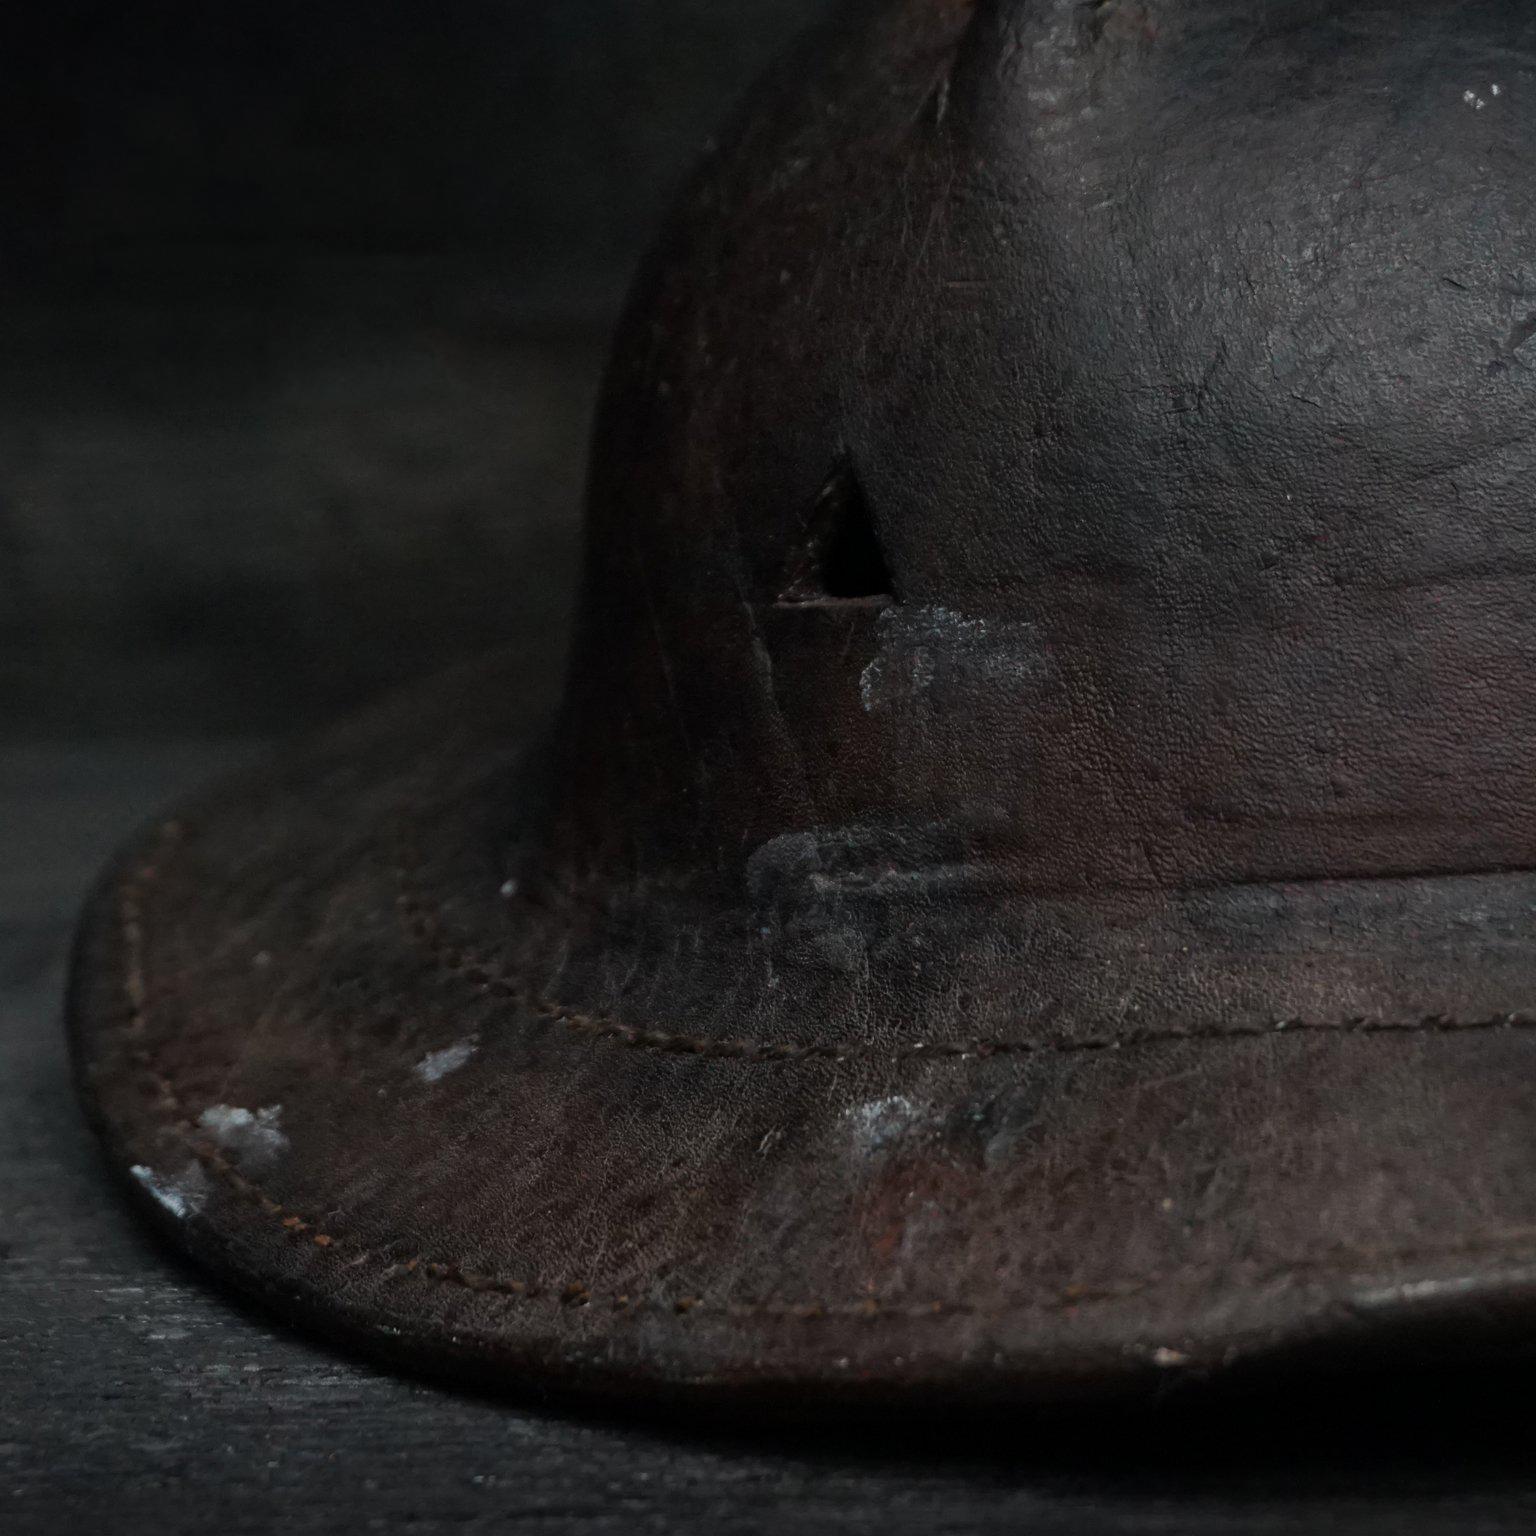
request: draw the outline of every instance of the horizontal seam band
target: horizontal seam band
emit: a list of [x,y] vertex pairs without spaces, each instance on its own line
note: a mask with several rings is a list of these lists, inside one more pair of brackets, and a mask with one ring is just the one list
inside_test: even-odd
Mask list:
[[[605,1306],[622,1313],[654,1308],[678,1314],[810,1321],[828,1317],[921,1319],[960,1315],[996,1317],[1012,1312],[1073,1312],[1085,1306],[1121,1300],[1175,1280],[1194,1281],[1227,1273],[1231,1266],[1194,1266],[1157,1275],[1068,1285],[1051,1296],[989,1308],[962,1301],[888,1302],[872,1295],[850,1302],[709,1301],[692,1295],[667,1302],[643,1293],[597,1291],[580,1282],[559,1285],[489,1274],[467,1267],[466,1263],[359,1247],[347,1265],[384,1264],[395,1274],[521,1301],[545,1301],[562,1307]],[[353,1239],[330,1232],[275,1199],[200,1136],[172,1078],[153,1049],[131,1047],[130,1058],[157,1094],[165,1128],[177,1136],[200,1165],[270,1217],[285,1235],[326,1251],[351,1248]],[[182,827],[174,822],[161,827],[158,852],[119,887],[118,926],[124,953],[122,987],[127,1006],[121,1031],[127,1041],[143,1041],[149,1026],[148,944],[145,892],[159,878],[159,859],[182,836]],[[1536,1242],[1536,1227],[1522,1227],[1403,1249],[1335,1248],[1271,1264],[1261,1279],[1276,1279],[1344,1263],[1399,1263],[1420,1258],[1447,1257]]]
[[906,1061],[1100,1053],[1130,1047],[1192,1041],[1234,1041],[1292,1034],[1441,1034],[1536,1029],[1536,1014],[1509,1013],[1464,1020],[1438,1014],[1406,1019],[1385,1019],[1361,1015],[1330,1020],[1291,1017],[1245,1024],[1173,1025],[1084,1038],[983,1038],[955,1041],[910,1041],[885,1050],[825,1039],[776,1041],[739,1037],[715,1038],[629,1024],[607,1013],[585,1012],[541,994],[521,973],[447,935],[441,909],[421,888],[414,840],[402,824],[402,857],[395,870],[399,887],[397,906],[405,932],[438,971],[454,976],[482,994],[510,1002],[589,1039],[614,1042],[633,1049],[733,1061],[745,1065],[770,1065],[809,1061]]

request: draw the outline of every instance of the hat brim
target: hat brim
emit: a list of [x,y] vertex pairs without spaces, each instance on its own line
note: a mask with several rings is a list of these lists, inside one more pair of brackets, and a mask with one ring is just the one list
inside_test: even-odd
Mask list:
[[[223,787],[147,832],[104,881],[82,921],[69,1004],[79,1083],[115,1167],[176,1243],[244,1288],[378,1356],[485,1380],[640,1394],[938,1401],[1112,1396],[1261,1361],[1352,1358],[1412,1336],[1415,1360],[1510,1349],[1536,1328],[1536,1032],[1517,1000],[1536,885],[1521,873],[1444,883],[1378,936],[1385,970],[1483,968],[1477,1017],[1427,1007],[1405,1017],[1241,1015],[1127,1028],[1109,977],[1103,1029],[1067,1040],[1021,1023],[1011,1040],[927,1043],[918,1020],[854,1018],[829,1045],[822,1018],[776,1036],[755,974],[722,988],[732,956],[696,956],[681,935],[655,977],[637,988],[624,930],[610,935],[606,981],[545,923],[531,952],[502,888],[532,730],[526,682],[495,658],[347,725],[296,756]],[[717,1014],[746,1024],[715,1034],[686,978],[708,978]],[[601,999],[549,995],[549,976],[577,978]],[[670,991],[686,1029],[658,1013]]]

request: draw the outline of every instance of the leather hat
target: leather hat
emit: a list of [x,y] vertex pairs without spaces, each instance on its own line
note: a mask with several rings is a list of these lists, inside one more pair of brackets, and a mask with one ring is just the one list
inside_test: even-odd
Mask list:
[[251,1292],[376,1354],[480,1378],[621,1391],[928,1401],[1111,1394],[1257,1361],[1457,1358],[1518,1345],[1536,1323],[1536,382],[1526,345],[1536,333],[1536,21],[1521,4],[1428,0],[1377,8],[1312,0],[864,0],[790,56],[699,173],[644,271],[619,337],[594,440],[583,611],[562,703],[547,725],[531,713],[541,686],[494,657],[374,711],[153,827],[108,878],[83,923],[71,1007],[80,1083],[118,1169],[177,1243]]

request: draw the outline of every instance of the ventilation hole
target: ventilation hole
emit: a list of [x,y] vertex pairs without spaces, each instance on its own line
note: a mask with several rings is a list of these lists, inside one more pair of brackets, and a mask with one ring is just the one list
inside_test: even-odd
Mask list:
[[781,602],[806,603],[830,600],[890,600],[895,594],[889,567],[877,536],[869,505],[850,463],[838,463],[819,495],[811,515],[804,543],[792,564]]

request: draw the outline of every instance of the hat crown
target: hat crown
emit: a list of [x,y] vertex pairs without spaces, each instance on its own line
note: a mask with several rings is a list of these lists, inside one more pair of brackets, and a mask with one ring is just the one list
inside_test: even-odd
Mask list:
[[1535,520],[1527,508],[1536,414],[1523,348],[1536,329],[1529,232],[1536,228],[1536,74],[1520,62],[1536,28],[1515,5],[1414,4],[1376,11],[1322,4],[906,0],[857,7],[781,69],[694,184],[644,274],[619,341],[594,446],[585,608],[562,733],[565,766],[554,837],[565,859],[737,872],[774,839],[809,835],[877,864],[995,863],[1026,885],[1108,886],[1488,868],[1526,858],[1533,822],[1522,786],[1535,747]]

